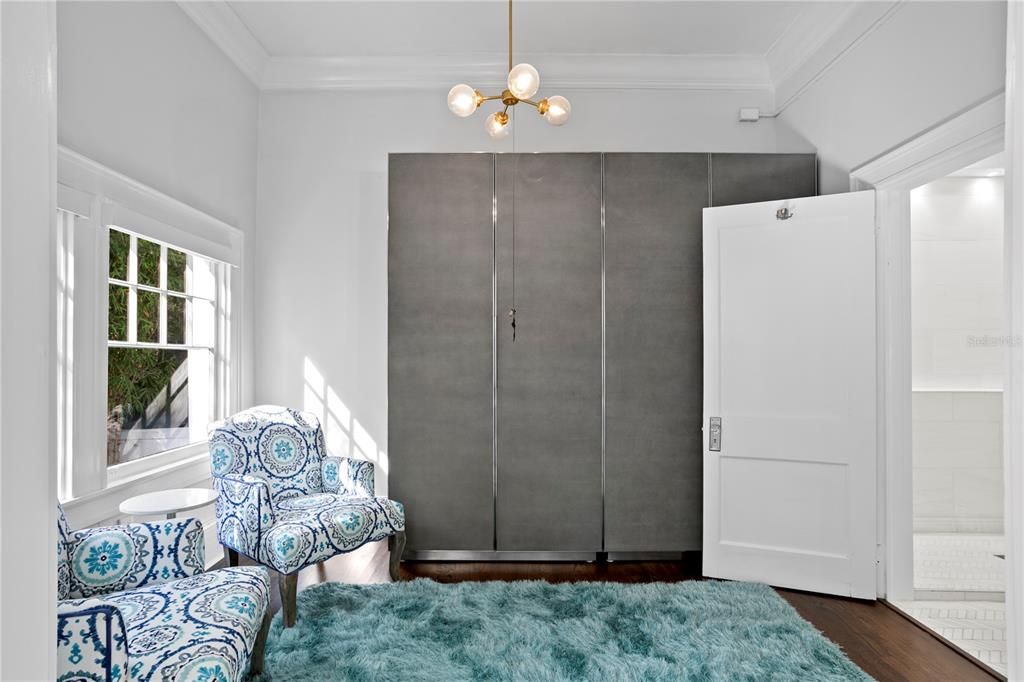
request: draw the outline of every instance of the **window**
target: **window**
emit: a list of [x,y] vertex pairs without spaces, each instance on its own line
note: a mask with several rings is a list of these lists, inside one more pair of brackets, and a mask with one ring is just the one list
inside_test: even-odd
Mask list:
[[86,503],[94,512],[104,507],[112,517],[121,498],[158,487],[196,484],[208,477],[207,427],[210,422],[237,411],[242,379],[236,364],[242,353],[242,323],[243,279],[234,275],[244,258],[244,234],[235,227],[64,148],[58,148],[54,267],[58,280],[56,360],[59,364],[55,400],[58,449],[58,498],[65,503]]
[[115,466],[202,441],[215,410],[216,300],[220,263],[114,228],[108,229],[109,254],[107,288],[108,324],[107,346],[106,457],[108,466]]

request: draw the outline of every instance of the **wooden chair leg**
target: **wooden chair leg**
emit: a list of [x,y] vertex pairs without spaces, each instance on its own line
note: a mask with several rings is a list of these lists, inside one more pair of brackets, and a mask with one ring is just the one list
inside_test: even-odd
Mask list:
[[282,618],[285,628],[293,627],[296,621],[297,605],[296,603],[298,571],[297,572],[287,575],[278,574],[279,587],[282,606]]
[[239,553],[237,551],[226,546],[224,546],[226,564],[230,567],[235,567],[239,566],[240,561],[239,557]]
[[269,607],[264,615],[259,632],[253,646],[249,669],[250,675],[258,675],[262,673],[264,667],[265,647],[272,618]]
[[405,531],[401,531],[393,535],[388,538],[388,544],[390,553],[389,564],[389,570],[392,580],[396,582],[400,580],[400,565],[406,542],[406,535]]

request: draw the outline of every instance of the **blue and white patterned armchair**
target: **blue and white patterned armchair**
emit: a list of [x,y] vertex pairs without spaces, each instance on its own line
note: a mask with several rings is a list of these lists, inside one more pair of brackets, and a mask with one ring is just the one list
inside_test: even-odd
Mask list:
[[209,442],[214,484],[220,494],[216,504],[219,541],[227,548],[230,565],[237,565],[239,553],[278,571],[285,627],[294,625],[297,575],[301,569],[341,553],[352,551],[366,543],[389,538],[391,579],[399,580],[399,564],[405,541],[404,511],[400,503],[374,494],[374,468],[371,462],[326,455],[323,431],[315,415],[283,407],[266,405],[248,409],[210,426]]
[[84,681],[239,682],[248,669],[254,673],[262,671],[262,654],[268,629],[269,583],[263,567],[233,568],[204,573],[204,543],[202,525],[195,519],[182,518],[159,523],[143,523],[70,531],[62,509],[58,509],[58,574],[57,661],[58,681]]

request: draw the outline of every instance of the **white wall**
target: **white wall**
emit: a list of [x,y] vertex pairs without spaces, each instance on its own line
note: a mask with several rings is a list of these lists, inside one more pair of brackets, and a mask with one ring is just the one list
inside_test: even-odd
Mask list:
[[903,2],[883,23],[842,54],[808,86],[798,98],[784,108],[780,118],[817,148],[820,156],[821,192],[826,193],[849,191],[849,171],[1003,89],[1005,70],[1006,3],[980,1],[974,2]]
[[[175,2],[59,2],[57,16],[58,38],[58,137],[60,144],[244,231],[250,239],[255,221],[258,90]],[[251,401],[252,354],[248,344],[251,337],[252,297],[247,295],[242,314],[242,404]],[[238,276],[244,289],[253,270],[250,246]]]
[[100,163],[235,226],[246,229],[252,226],[255,206],[255,182],[257,90],[174,2],[59,2],[58,7],[58,136],[60,143]]
[[53,81],[55,29],[52,3],[0,3],[0,123],[0,327],[4,331],[0,340],[0,680],[39,680],[55,678],[56,523],[54,502],[56,465],[54,419],[56,288],[54,249],[56,140]]
[[[174,2],[60,2],[57,11],[58,49],[58,135],[60,144],[242,230],[247,235],[241,270],[233,272],[233,284],[240,281],[244,295],[241,318],[241,405],[251,403],[252,354],[251,349],[253,297],[246,291],[253,270],[252,243],[255,224],[258,90]],[[92,526],[126,519],[116,516],[117,503],[131,495],[162,488],[209,485],[209,465],[204,464],[161,475],[67,505],[69,520],[74,527]],[[212,507],[196,512],[206,527],[207,560],[216,561],[221,555],[215,533]]]
[[565,92],[573,104],[573,118],[562,128],[551,128],[530,109],[515,124],[515,135],[495,144],[484,134],[482,115],[460,120],[447,111],[444,91],[407,94],[380,92],[265,93],[261,98],[257,261],[259,314],[256,324],[256,401],[300,406],[319,412],[326,425],[329,449],[338,454],[352,454],[380,462],[379,491],[386,491],[387,401],[387,153],[396,152],[513,151],[570,151],[695,151],[806,152],[814,150],[771,118],[752,125],[736,122],[739,106],[768,106],[764,93],[686,92]]
[[911,274],[913,385],[915,389],[1001,389],[1004,357],[1003,268],[1003,179],[999,177],[964,178],[950,177],[917,188],[911,192]]

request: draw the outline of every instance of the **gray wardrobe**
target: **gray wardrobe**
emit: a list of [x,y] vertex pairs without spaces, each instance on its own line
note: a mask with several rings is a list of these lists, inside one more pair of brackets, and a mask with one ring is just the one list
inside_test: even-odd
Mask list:
[[406,506],[409,557],[588,558],[601,551],[616,555],[675,553],[700,549],[702,517],[702,208],[710,206],[809,196],[816,193],[815,155],[670,153],[559,154],[392,154],[389,158],[389,495]]

